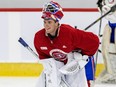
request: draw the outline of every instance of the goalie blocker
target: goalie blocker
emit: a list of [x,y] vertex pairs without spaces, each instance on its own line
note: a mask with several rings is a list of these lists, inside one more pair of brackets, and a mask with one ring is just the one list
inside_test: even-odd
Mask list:
[[[81,56],[83,55],[77,52],[73,52],[72,54],[72,52],[68,54],[68,61],[66,65],[65,64],[62,68],[61,67],[59,71],[64,74],[69,75],[74,74],[78,72],[85,67],[85,66],[88,62],[89,60],[88,56],[84,55],[86,56]],[[71,56],[72,56],[72,57],[71,58]]]

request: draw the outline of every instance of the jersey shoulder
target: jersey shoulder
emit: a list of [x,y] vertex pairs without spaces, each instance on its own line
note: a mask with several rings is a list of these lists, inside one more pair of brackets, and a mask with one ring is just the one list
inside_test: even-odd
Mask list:
[[77,35],[79,34],[84,31],[81,31],[83,30],[77,29],[67,24],[61,24],[60,28],[63,33],[68,34],[69,34],[75,37],[75,36],[79,36]]
[[67,24],[61,24],[60,28],[62,32],[63,31],[67,33],[70,33],[75,31],[76,29],[73,27]]
[[35,37],[41,38],[45,36],[45,29],[44,28],[40,30],[35,33]]
[[67,24],[61,24],[61,26],[59,27],[64,28],[71,29],[75,29],[75,28]]
[[44,28],[35,33],[34,40],[34,42],[41,44],[44,42],[45,42],[46,39],[45,30]]

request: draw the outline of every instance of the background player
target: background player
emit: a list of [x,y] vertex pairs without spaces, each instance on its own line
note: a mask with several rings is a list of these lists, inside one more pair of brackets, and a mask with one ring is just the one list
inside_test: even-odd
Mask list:
[[[106,83],[116,83],[116,65],[115,67],[116,61],[116,9],[115,11],[110,13],[105,17],[108,21],[108,25],[107,23],[104,29],[102,41],[102,53],[105,66],[105,69],[101,74],[98,79],[98,81]],[[98,0],[99,11],[103,14],[107,13],[110,9],[111,11],[111,7],[115,5],[116,5],[116,0]]]

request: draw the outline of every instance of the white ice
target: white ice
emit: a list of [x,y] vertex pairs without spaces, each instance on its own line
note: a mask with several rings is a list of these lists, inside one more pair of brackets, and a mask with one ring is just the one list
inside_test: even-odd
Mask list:
[[[0,77],[0,87],[36,87],[36,85],[38,82],[38,77]],[[94,87],[116,87],[116,84],[95,84]],[[41,84],[41,83],[40,82],[40,84]]]
[[37,79],[37,77],[0,77],[0,87],[36,87]]
[[94,87],[116,87],[116,84],[95,84]]

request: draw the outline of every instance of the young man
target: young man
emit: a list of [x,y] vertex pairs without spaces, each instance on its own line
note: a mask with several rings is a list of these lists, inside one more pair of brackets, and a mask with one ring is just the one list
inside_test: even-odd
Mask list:
[[[42,16],[44,23],[44,28],[39,31],[35,34],[34,43],[35,48],[39,55],[39,57],[42,61],[43,60],[51,58],[54,59],[54,62],[58,61],[64,64],[59,68],[61,68],[66,65],[68,65],[64,68],[70,67],[70,65],[72,65],[79,62],[77,61],[83,59],[83,55],[93,56],[97,50],[99,45],[99,40],[97,36],[91,32],[88,32],[77,29],[74,28],[69,25],[65,24],[61,24],[58,22],[62,19],[63,15],[63,12],[61,7],[58,3],[51,1],[49,3],[45,4],[44,9],[43,7],[43,12]],[[87,85],[85,73],[84,69],[80,70],[80,71],[70,75],[67,75],[65,71],[64,73],[65,77],[65,81],[71,86],[69,87],[87,87]],[[54,86],[52,84],[51,87],[60,87],[58,85]],[[56,65],[56,68],[60,66],[58,65]],[[48,81],[52,83],[52,80]],[[83,63],[82,66],[84,66]],[[52,65],[50,66],[54,67]],[[48,67],[47,64],[46,66]],[[57,81],[56,84],[58,83]],[[50,87],[50,86],[46,86],[49,87]],[[52,64],[54,63],[50,63]],[[59,72],[58,70],[57,72]],[[51,76],[53,76],[52,74]],[[59,76],[58,77],[59,79]],[[61,78],[60,79],[61,81]]]
[[[108,20],[108,24],[106,24],[106,27],[105,25],[102,39],[102,52],[105,68],[105,69],[101,74],[96,81],[106,83],[116,83],[116,64],[115,66],[116,62],[116,7],[115,10],[107,15],[105,18]],[[116,0],[98,0],[98,5],[100,13],[104,14],[108,12],[111,8],[112,6],[116,5]]]

